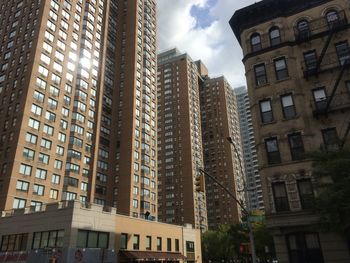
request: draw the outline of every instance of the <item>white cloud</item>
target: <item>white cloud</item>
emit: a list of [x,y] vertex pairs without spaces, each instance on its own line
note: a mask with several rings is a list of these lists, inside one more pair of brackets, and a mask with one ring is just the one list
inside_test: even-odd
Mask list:
[[245,74],[243,64],[241,61],[242,57],[241,49],[230,27],[228,22],[235,10],[256,2],[252,0],[239,1],[235,0],[218,0],[216,4],[210,10],[210,14],[216,20],[208,27],[203,29],[196,27],[196,18],[192,17],[190,13],[191,7],[194,5],[201,7],[207,6],[209,0],[158,0],[158,39],[159,51],[163,51],[177,46],[181,52],[186,52],[195,60],[201,59],[207,65],[210,76],[224,75],[229,81],[232,87],[245,85]]

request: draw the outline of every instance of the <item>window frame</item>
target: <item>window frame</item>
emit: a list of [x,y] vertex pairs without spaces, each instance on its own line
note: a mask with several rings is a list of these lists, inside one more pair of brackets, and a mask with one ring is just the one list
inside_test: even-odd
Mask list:
[[[259,63],[261,64],[254,65],[254,73],[256,86],[262,86],[268,83],[266,68],[266,67],[265,63]],[[261,68],[259,67],[263,68],[263,71],[257,71],[258,68]],[[264,74],[261,74],[262,73]]]
[[[305,152],[303,140],[301,132],[296,132],[294,133],[288,134],[288,140],[291,156],[293,161],[302,160],[305,158],[304,154]],[[298,137],[300,140],[300,145],[297,147],[293,147],[292,137]]]
[[[273,60],[274,64],[275,74],[277,82],[278,81],[286,79],[289,77],[288,66],[286,58],[284,56],[282,57],[276,58]],[[284,65],[284,68],[282,69],[277,69],[277,64],[279,61],[283,61]]]
[[[259,33],[256,32],[254,33],[250,36],[250,44],[251,52],[255,52],[260,50],[262,49],[262,45],[261,36]],[[260,40],[256,43],[253,43],[254,39],[258,37],[259,39]]]
[[[269,97],[268,99],[260,100],[259,103],[260,114],[261,118],[261,122],[264,124],[270,123],[274,121],[274,117],[272,105],[272,101]],[[268,111],[263,111],[262,104],[267,102],[269,102],[270,110]]]
[[[269,165],[279,164],[283,161],[281,159],[281,155],[280,153],[278,141],[277,137],[269,137],[271,138],[267,138],[263,141],[265,141],[265,147],[266,151],[267,161]],[[271,141],[275,141],[277,150],[275,151],[269,151],[268,142],[273,142]]]
[[[282,41],[281,36],[281,31],[279,27],[278,26],[275,26],[271,27],[269,31],[269,35],[270,45],[273,46],[279,45]],[[273,32],[278,32],[278,36],[273,37]],[[274,43],[275,42],[277,43]]]
[[[273,195],[273,197],[275,209],[276,212],[285,212],[290,211],[290,207],[288,195],[285,182],[275,182],[271,184]],[[285,196],[277,197],[276,195],[276,191],[275,187],[278,186],[283,186],[283,191],[284,189]]]
[[[296,111],[296,107],[294,102],[294,98],[292,93],[288,93],[280,96],[281,105],[283,114],[283,117],[286,119],[291,119],[295,117],[296,117],[297,113]],[[284,103],[283,99],[287,97],[290,97],[292,102],[292,105],[286,106],[284,106]],[[291,109],[293,110],[293,113],[288,113],[290,108]]]

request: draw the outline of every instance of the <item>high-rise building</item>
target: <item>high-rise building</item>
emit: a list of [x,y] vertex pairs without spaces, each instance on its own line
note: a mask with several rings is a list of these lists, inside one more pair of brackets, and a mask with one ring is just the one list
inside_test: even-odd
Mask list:
[[195,191],[195,179],[199,172],[198,169],[203,167],[202,139],[200,115],[199,82],[199,75],[196,63],[186,54],[182,54],[176,49],[172,49],[158,55],[158,131],[159,135],[158,142],[159,200],[159,220],[165,222],[177,224],[192,223],[196,228],[207,229],[207,217],[205,193],[199,193]]
[[35,210],[40,210],[43,203],[59,200],[79,199],[83,202],[89,201],[104,205],[117,206],[118,212],[153,219],[157,216],[157,193],[156,80],[156,13],[154,0],[123,1],[119,0],[75,0],[21,1],[10,0],[0,3],[0,21],[3,25],[0,30],[1,47],[0,74],[1,113],[0,120],[0,210],[30,206]]
[[245,179],[247,194],[247,205],[250,211],[259,210],[264,210],[263,198],[260,175],[259,173],[258,166],[257,152],[255,147],[255,143],[250,105],[248,94],[246,87],[240,87],[234,89],[237,101],[237,106],[239,114],[240,130],[244,160],[245,168]]
[[350,56],[349,39],[349,2],[342,0],[311,0],[307,1],[297,0],[265,0],[236,11],[230,22],[232,28],[243,50],[245,68],[255,137],[266,213],[267,225],[274,237],[278,259],[280,263],[295,262],[301,263],[320,262],[350,262],[348,240],[339,234],[320,230],[318,226],[319,216],[314,208],[314,200],[318,190],[318,179],[313,176],[312,160],[307,157],[306,153],[318,151],[336,151],[349,146],[349,110],[350,100],[349,91],[350,83],[349,60]]
[[[239,121],[237,105],[236,99],[233,91],[226,79],[223,77],[212,78],[204,77],[200,89],[202,130],[203,136],[204,170],[214,177],[232,193],[244,204],[245,200],[244,193],[244,162],[242,153]],[[217,227],[221,224],[238,223],[241,219],[241,209],[235,200],[230,196],[212,180],[206,177],[206,188],[208,219],[208,224],[211,229]],[[227,141],[227,137],[231,137],[233,146]]]

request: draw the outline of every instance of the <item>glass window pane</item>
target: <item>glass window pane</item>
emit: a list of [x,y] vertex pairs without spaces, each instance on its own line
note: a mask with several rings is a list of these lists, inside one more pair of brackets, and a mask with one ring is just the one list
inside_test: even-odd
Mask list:
[[98,247],[101,248],[108,248],[108,233],[99,233]]
[[88,232],[86,231],[80,231],[79,229],[78,234],[77,243],[77,247],[86,247],[87,243],[87,236]]
[[293,100],[291,95],[287,95],[289,96],[283,96],[282,98],[282,102],[284,107],[293,106]]
[[98,234],[97,232],[89,232],[88,239],[88,246],[86,247],[95,248],[97,247]]

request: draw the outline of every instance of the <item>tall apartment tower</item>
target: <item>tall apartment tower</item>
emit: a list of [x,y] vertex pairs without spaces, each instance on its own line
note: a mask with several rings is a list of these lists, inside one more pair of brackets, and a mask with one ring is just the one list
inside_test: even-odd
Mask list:
[[[125,1],[118,0],[102,1],[68,0],[28,1],[10,0],[0,4],[1,37],[0,86],[1,101],[0,160],[1,171],[0,182],[0,210],[30,206],[37,211],[45,203],[61,200],[79,199],[83,202],[87,201],[117,206],[119,212],[140,216],[144,214],[156,217],[156,104],[155,75],[156,68],[155,45],[155,2],[151,0]],[[141,179],[150,177],[147,184]]]
[[205,193],[197,193],[195,190],[195,178],[198,174],[198,167],[203,167],[202,137],[200,115],[199,82],[199,77],[197,65],[187,54],[181,54],[176,48],[165,52],[158,55],[158,150],[158,168],[159,184],[158,188],[159,196],[159,220],[164,222],[178,224],[190,223],[197,228],[207,229],[207,217]]
[[303,263],[326,262],[350,262],[349,247],[345,238],[336,233],[320,231],[318,225],[319,217],[314,208],[314,198],[318,190],[318,179],[312,175],[312,162],[305,153],[320,151],[336,151],[344,147],[349,147],[350,85],[350,74],[349,21],[350,13],[348,0],[311,0],[307,1],[295,0],[264,0],[235,12],[230,22],[232,28],[243,50],[249,96],[261,178],[266,213],[267,225],[273,234],[276,246],[278,261],[282,263],[293,262]]
[[254,135],[252,119],[248,94],[246,87],[240,87],[234,89],[235,94],[237,102],[237,106],[239,114],[240,128],[245,168],[245,178],[247,190],[247,204],[250,211],[260,210],[264,210],[263,198],[260,175],[259,173],[258,164],[257,151],[256,151]]
[[[235,95],[227,80],[223,77],[212,78],[206,77],[201,84],[200,90],[201,110],[201,115],[203,139],[203,146],[205,170],[214,177],[241,201],[245,203],[245,198],[243,190],[244,186],[244,170],[244,163],[241,145],[240,129],[237,105]],[[210,179],[206,177],[206,187],[208,218],[209,229],[217,227],[221,224],[238,223],[241,219],[241,209],[235,201],[221,188],[216,183]],[[234,146],[228,142],[227,137],[231,137],[234,144]]]

